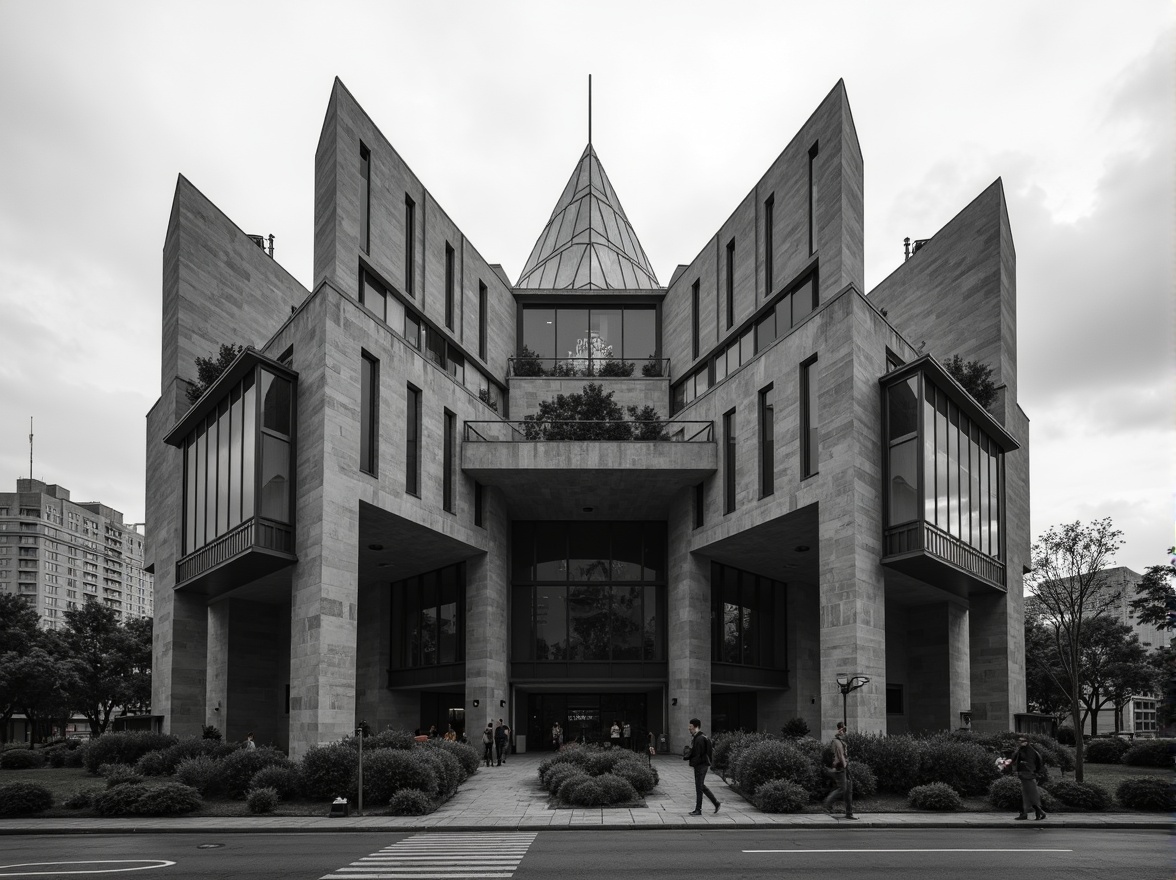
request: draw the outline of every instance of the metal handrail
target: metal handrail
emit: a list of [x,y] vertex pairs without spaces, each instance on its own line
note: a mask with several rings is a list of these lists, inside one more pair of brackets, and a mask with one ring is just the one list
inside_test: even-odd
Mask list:
[[466,421],[464,438],[466,442],[587,441],[627,441],[694,442],[714,442],[714,423],[710,421],[646,420],[559,420],[531,418],[511,421]]
[[583,357],[543,358],[534,356],[508,357],[507,376],[516,378],[525,377],[557,377],[642,378],[668,378],[670,374],[670,358],[650,358],[629,360],[611,357]]

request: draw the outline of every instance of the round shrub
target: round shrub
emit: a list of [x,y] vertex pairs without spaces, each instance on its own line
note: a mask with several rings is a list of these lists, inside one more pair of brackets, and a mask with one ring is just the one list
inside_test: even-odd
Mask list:
[[99,774],[106,779],[106,785],[107,789],[126,784],[142,784],[144,780],[143,776],[136,772],[135,768],[126,764],[107,764],[99,767]]
[[579,786],[594,779],[581,769],[579,772],[571,774],[562,780],[555,792],[556,797],[560,800],[566,803],[573,803],[572,798]]
[[164,749],[176,743],[179,739],[175,736],[145,731],[124,731],[107,733],[88,742],[82,749],[83,753],[82,760],[85,767],[92,773],[96,773],[102,764],[124,763],[133,765],[145,754],[152,751]]
[[753,799],[754,805],[764,813],[794,813],[801,812],[809,799],[809,792],[801,786],[791,781],[785,779],[769,780],[759,787]]
[[1058,729],[1057,734],[1057,739],[1058,743],[1068,746],[1073,746],[1076,744],[1074,727],[1063,727]]
[[598,807],[606,804],[604,785],[601,781],[602,777],[586,777],[573,786],[565,797],[563,790],[576,780],[568,780],[561,789],[561,799],[574,806],[589,807]]
[[135,765],[136,772],[143,776],[160,776],[169,775],[174,768],[168,766],[165,756],[166,750],[155,750],[147,753],[139,758]]
[[462,782],[478,771],[482,761],[482,754],[474,747],[466,743],[437,739],[428,741],[427,746],[439,749],[454,756],[462,767],[463,775]]
[[724,779],[729,772],[744,749],[756,743],[772,739],[766,734],[754,732],[734,731],[721,733],[714,736],[712,742],[714,750],[712,769]]
[[159,755],[154,760],[159,760],[164,772],[160,775],[173,775],[180,762],[186,759],[203,755],[212,757],[220,741],[194,737],[186,737],[179,740],[174,744],[164,749],[146,754],[141,760],[148,759],[152,756]]
[[1131,744],[1122,757],[1122,762],[1129,765],[1138,766],[1172,768],[1175,751],[1173,747],[1175,741],[1171,739],[1152,739],[1137,741]]
[[603,794],[603,805],[612,805],[632,803],[640,799],[634,786],[626,779],[613,773],[606,773],[596,778],[601,787]]
[[852,780],[854,800],[867,799],[876,795],[878,791],[878,785],[876,775],[868,763],[861,761],[852,761],[850,771]]
[[1101,786],[1094,783],[1063,780],[1047,783],[1047,791],[1066,806],[1076,809],[1092,811],[1103,811],[1110,805],[1111,799],[1109,792]]
[[17,749],[7,750],[0,754],[0,769],[9,770],[37,769],[43,767],[46,762],[45,756],[38,751],[23,749]]
[[816,769],[806,754],[790,741],[764,740],[750,744],[740,752],[731,770],[731,775],[737,787],[747,796],[753,797],[759,786],[772,779],[787,779],[811,791],[817,786]]
[[171,816],[191,812],[200,808],[202,804],[202,796],[193,788],[174,781],[156,786],[136,786],[141,793],[134,805],[134,814],[146,816]]
[[587,776],[584,770],[576,764],[570,763],[560,763],[551,767],[541,781],[550,794],[556,794],[564,780],[572,776]]
[[61,768],[65,766],[65,762],[70,750],[63,745],[44,750],[44,756],[50,767],[57,768]]
[[960,810],[963,804],[959,794],[950,786],[942,782],[935,782],[929,784],[917,786],[911,789],[908,794],[909,803],[916,809],[943,812]]
[[181,760],[175,771],[175,778],[181,783],[193,788],[202,794],[212,793],[217,789],[220,778],[218,762],[206,754]]
[[272,812],[276,807],[280,799],[278,789],[271,787],[260,787],[258,788],[251,788],[246,798],[247,807],[252,813],[259,814]]
[[[1020,810],[1022,803],[1022,792],[1020,780],[1014,776],[1002,776],[993,782],[989,787],[988,798],[993,807],[999,810]],[[1058,807],[1058,801],[1052,797],[1048,791],[1043,788],[1039,787],[1039,791],[1042,807],[1047,812],[1052,812]]]
[[795,717],[784,724],[781,729],[782,735],[786,738],[793,738],[797,739],[805,737],[810,733],[810,728],[807,722],[803,718]]
[[293,800],[299,798],[301,791],[301,784],[297,767],[291,766],[270,765],[260,770],[251,778],[249,785],[249,791],[261,788],[274,788],[282,800]]
[[921,760],[919,770],[919,783],[923,785],[936,782],[945,783],[961,795],[981,795],[987,791],[991,783],[1000,775],[995,766],[991,753],[981,746],[974,743],[964,742],[942,735],[927,738],[921,741]]
[[437,773],[438,783],[438,792],[442,800],[447,800],[454,795],[467,776],[463,766],[456,756],[443,748],[430,745],[426,743],[414,752],[433,765]]
[[143,785],[120,785],[94,795],[92,802],[93,809],[99,816],[110,816],[133,815],[140,796],[144,789]]
[[35,815],[49,809],[53,802],[52,796],[48,789],[38,784],[27,782],[15,782],[0,787],[0,817],[23,817]]
[[356,794],[356,774],[357,768],[356,751],[341,743],[334,743],[310,748],[302,758],[300,769],[304,796],[313,800],[329,800],[340,796],[350,798]]
[[94,796],[102,790],[92,787],[77,790],[63,801],[63,806],[68,809],[85,809],[90,807]]
[[284,753],[268,746],[254,749],[239,749],[228,755],[219,762],[220,786],[230,797],[241,798],[247,793],[252,777],[260,770],[270,766],[289,767],[293,766]]
[[388,803],[393,794],[402,789],[414,789],[422,792],[430,799],[437,797],[440,789],[437,766],[424,749],[410,751],[390,748],[373,751],[369,757],[365,752],[363,780],[365,800],[375,803]]
[[1129,749],[1129,743],[1117,737],[1093,739],[1085,745],[1084,756],[1086,762],[1104,764],[1119,764],[1124,754]]
[[389,811],[391,815],[400,816],[416,816],[428,814],[432,809],[432,804],[428,796],[419,790],[411,789],[401,789],[393,794],[389,801]]
[[1155,775],[1124,780],[1116,789],[1116,797],[1120,804],[1131,809],[1151,811],[1171,811],[1174,806],[1172,788],[1170,780]]
[[[390,729],[363,738],[363,745],[364,751],[387,748],[393,748],[407,750],[412,748],[415,743],[414,736],[410,731],[395,729]],[[343,741],[353,747],[358,749],[358,738],[350,737]]]
[[846,736],[850,762],[865,761],[875,772],[878,790],[904,795],[921,782],[920,771],[922,760],[921,742],[906,734],[892,735],[851,733]]
[[84,754],[81,748],[74,748],[66,751],[63,760],[62,766],[66,768],[81,768],[83,765],[83,758]]
[[649,793],[656,786],[657,780],[652,770],[639,762],[621,762],[612,770],[612,774],[628,781],[638,795],[643,796]]

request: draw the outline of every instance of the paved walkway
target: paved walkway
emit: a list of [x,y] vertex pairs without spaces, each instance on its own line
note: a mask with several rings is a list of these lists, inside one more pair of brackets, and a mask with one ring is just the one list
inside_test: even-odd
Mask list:
[[706,800],[701,818],[687,815],[694,805],[693,773],[678,756],[658,756],[653,759],[661,780],[641,808],[552,808],[546,792],[538,785],[537,767],[544,754],[512,755],[502,767],[483,768],[463,785],[458,794],[434,813],[424,817],[356,816],[337,818],[318,817],[276,817],[272,816],[171,818],[58,818],[0,820],[0,834],[31,833],[192,832],[196,833],[362,831],[463,831],[629,829],[711,829],[776,827],[826,829],[838,825],[854,829],[923,827],[1030,828],[1050,827],[1172,829],[1172,816],[1158,813],[1053,813],[1045,822],[1014,822],[1012,813],[870,813],[868,799],[857,806],[858,821],[851,822],[819,812],[796,814],[763,814],[711,773],[707,784],[723,804],[717,815]]

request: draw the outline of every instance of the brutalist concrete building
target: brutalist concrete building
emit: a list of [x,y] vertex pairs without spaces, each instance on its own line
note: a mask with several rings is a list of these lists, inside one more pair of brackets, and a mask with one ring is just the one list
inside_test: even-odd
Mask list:
[[[527,749],[548,748],[555,721],[569,738],[606,739],[613,721],[629,724],[635,745],[664,732],[676,748],[694,715],[711,729],[777,729],[795,717],[826,733],[846,711],[853,729],[896,732],[955,728],[1008,729],[1024,707],[1022,575],[1029,558],[1028,422],[1017,402],[1015,255],[1001,182],[995,181],[867,295],[863,282],[863,161],[844,85],[838,83],[764,173],[748,169],[749,191],[699,252],[660,281],[591,143],[579,158],[547,224],[518,232],[524,247],[542,229],[515,283],[470,242],[340,81],[334,83],[315,155],[314,286],[309,292],[187,180],[179,178],[164,244],[161,397],[148,416],[148,561],[155,573],[154,707],[173,733],[194,733],[209,722],[237,740],[249,731],[296,754],[357,727],[481,727],[503,717]],[[999,396],[984,410],[942,368],[955,354],[991,365]],[[196,357],[214,356],[223,342],[249,346],[193,407],[185,399]]]

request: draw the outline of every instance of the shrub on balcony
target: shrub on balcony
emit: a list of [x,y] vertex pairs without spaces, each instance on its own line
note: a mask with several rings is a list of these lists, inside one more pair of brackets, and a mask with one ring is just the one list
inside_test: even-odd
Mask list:
[[661,360],[651,357],[642,367],[642,375],[646,377],[661,377],[663,374]]
[[536,352],[530,350],[527,346],[523,346],[521,354],[513,360],[513,375],[519,377],[535,377],[544,375],[542,364]]
[[597,375],[604,377],[631,377],[635,369],[635,363],[621,360],[615,360],[610,358],[602,362],[598,362],[597,368]]

